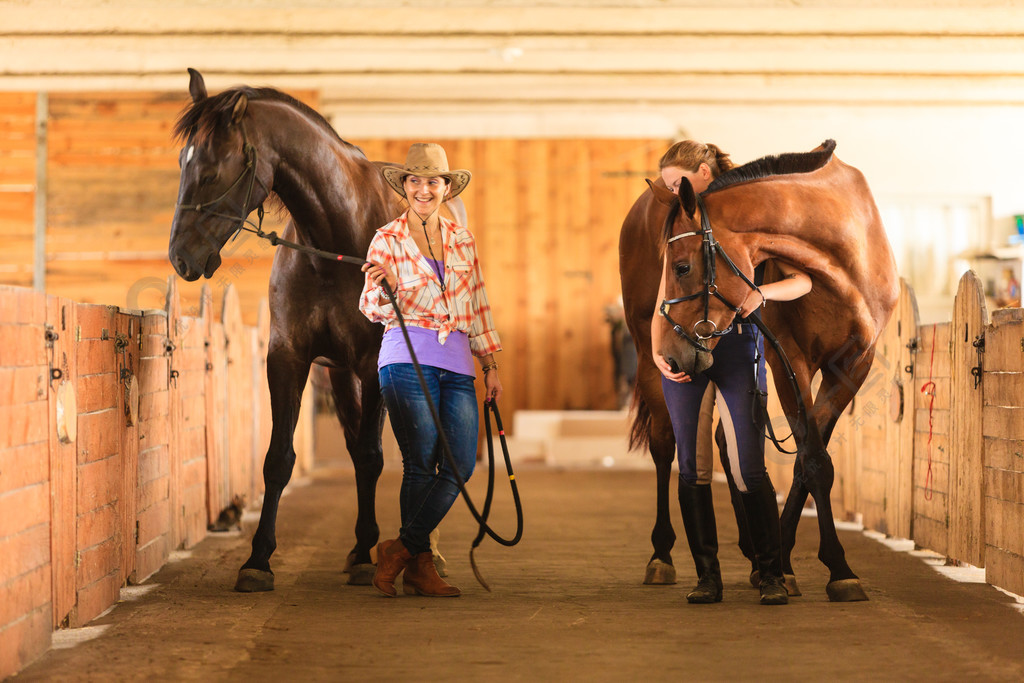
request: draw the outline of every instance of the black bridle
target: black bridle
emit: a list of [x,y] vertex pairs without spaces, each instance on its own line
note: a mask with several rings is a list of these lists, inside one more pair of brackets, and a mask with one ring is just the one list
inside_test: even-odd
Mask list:
[[[262,202],[255,208],[258,218],[258,223],[254,223],[247,217],[254,209],[250,208],[254,187],[257,181],[268,195],[270,190],[258,176],[258,149],[248,141],[244,123],[240,124],[243,143],[243,153],[247,162],[237,178],[221,195],[207,202],[195,203],[177,203],[175,208],[233,221],[236,225],[232,233],[232,240],[243,229],[263,237],[262,226],[264,211]],[[225,201],[246,178],[248,177],[244,202],[237,214],[228,214],[213,209]],[[249,228],[246,224],[254,226]]]
[[[714,239],[710,222],[702,196],[697,194],[696,201],[700,214],[701,229],[670,236],[667,243],[688,237],[701,236],[704,267],[703,290],[686,296],[663,300],[659,309],[662,316],[668,321],[675,333],[692,345],[699,351],[712,353],[701,341],[729,334],[735,324],[731,322],[725,330],[718,330],[716,324],[708,319],[711,296],[716,297],[736,314],[742,313],[741,307],[735,305],[719,293],[716,281],[717,258],[721,257],[732,272],[743,280],[751,289],[759,291],[758,286],[738,268],[718,241]],[[805,436],[811,433],[809,416],[792,366],[779,341],[762,320],[759,312],[755,311],[745,319],[756,326],[776,352],[783,365],[787,379],[793,391],[797,408],[797,422],[801,427]],[[692,300],[704,296],[704,319],[696,322],[692,330],[696,339],[687,334],[671,317],[668,310],[671,305]],[[764,417],[768,436],[780,452],[794,455],[798,450],[788,451],[781,444],[789,438],[779,440],[775,435],[766,411]],[[670,208],[664,227],[664,234],[669,235],[682,206],[680,202],[674,202]],[[704,322],[712,327],[707,334],[702,334],[698,329]],[[760,361],[755,359],[755,373]],[[767,411],[765,406],[761,404],[761,409]]]
[[[484,417],[488,446],[489,476],[483,512],[478,512],[470,497],[453,456],[435,404],[427,387],[425,378],[413,347],[404,318],[398,305],[397,296],[384,278],[382,286],[393,307],[422,390],[436,428],[442,451],[465,502],[479,526],[478,534],[472,543],[470,551],[470,564],[476,578],[487,591],[492,590],[480,573],[474,558],[474,551],[480,544],[486,534],[503,546],[510,547],[519,543],[523,535],[524,521],[522,505],[497,404],[492,398],[484,402]],[[177,203],[175,207],[230,220],[237,222],[233,236],[244,230],[251,232],[275,246],[283,246],[309,255],[358,266],[367,263],[361,258],[331,252],[279,238],[276,232],[264,233],[262,227],[264,212],[262,203],[256,208],[259,220],[258,224],[248,219],[254,183],[258,181],[269,195],[269,189],[257,176],[258,150],[248,141],[243,123],[241,128],[246,165],[238,177],[224,193],[209,202],[190,204]],[[508,540],[496,533],[488,523],[494,491],[494,458],[490,416],[492,412],[495,420],[504,457],[517,518],[517,528],[514,536]],[[227,197],[249,175],[245,201],[239,215],[235,216],[210,210]]]
[[[667,241],[667,244],[686,237],[701,236],[704,268],[703,290],[689,295],[663,300],[659,308],[660,313],[672,327],[676,334],[695,347],[698,351],[710,353],[710,349],[700,342],[731,333],[733,326],[732,322],[725,330],[718,330],[716,323],[709,319],[711,296],[715,297],[736,314],[740,313],[742,309],[724,297],[718,290],[716,279],[717,258],[721,257],[728,267],[752,289],[757,290],[757,286],[739,269],[714,237],[702,196],[696,195],[697,205],[700,211],[701,229],[672,236]],[[669,306],[699,298],[703,297],[704,318],[694,324],[691,337],[669,314]],[[681,203],[675,202],[670,208],[665,224],[665,234],[669,234],[681,208]]]

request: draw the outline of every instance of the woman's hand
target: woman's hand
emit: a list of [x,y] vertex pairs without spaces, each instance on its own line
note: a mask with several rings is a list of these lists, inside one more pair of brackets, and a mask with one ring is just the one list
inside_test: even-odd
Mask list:
[[740,311],[739,316],[746,317],[755,311],[766,302],[766,298],[760,289],[751,289],[743,301],[740,305]]
[[391,291],[394,292],[397,286],[397,280],[391,272],[384,266],[367,262],[360,269],[367,274],[371,281],[377,286],[382,286],[382,281],[386,281]]
[[664,377],[674,382],[681,383],[691,382],[691,377],[684,372],[674,372],[664,358],[660,353],[655,352],[653,355],[654,363]]
[[497,367],[484,373],[484,381],[485,391],[484,398],[485,402],[496,401],[501,397],[503,390],[498,374]]

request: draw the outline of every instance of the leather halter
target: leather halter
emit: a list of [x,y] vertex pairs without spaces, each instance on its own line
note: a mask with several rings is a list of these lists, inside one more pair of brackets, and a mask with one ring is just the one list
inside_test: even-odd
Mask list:
[[[700,215],[701,229],[672,236],[666,241],[669,243],[686,237],[701,236],[704,267],[704,289],[696,293],[662,301],[658,311],[671,326],[674,332],[702,352],[711,353],[711,350],[701,342],[731,333],[733,323],[723,330],[717,330],[717,324],[709,319],[710,300],[713,295],[735,313],[740,313],[742,309],[725,298],[718,290],[716,279],[717,258],[721,257],[733,273],[737,275],[753,289],[757,289],[756,285],[739,269],[715,239],[702,196],[698,194],[696,200]],[[692,336],[686,333],[683,329],[670,315],[669,306],[696,299],[703,296],[704,306],[704,318],[693,325]],[[672,205],[666,218],[664,231],[667,235],[674,224],[682,205],[677,202]]]
[[[210,201],[201,203],[176,203],[176,209],[190,210],[202,214],[232,221],[237,224],[232,233],[232,239],[243,229],[262,236],[262,223],[264,215],[263,203],[256,207],[258,223],[254,223],[247,218],[253,209],[249,208],[255,183],[258,182],[268,195],[270,191],[257,174],[258,160],[258,149],[248,141],[243,121],[240,125],[243,141],[243,151],[246,161],[245,166],[237,178],[221,195]],[[244,202],[238,215],[233,215],[219,212],[211,209],[225,200],[246,177],[249,176]],[[247,228],[246,224],[252,225],[255,229]]]

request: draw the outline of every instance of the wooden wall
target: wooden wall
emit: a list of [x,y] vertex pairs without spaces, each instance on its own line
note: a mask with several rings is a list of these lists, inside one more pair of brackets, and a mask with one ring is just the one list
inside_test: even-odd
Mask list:
[[[619,302],[617,242],[622,219],[645,187],[644,178],[656,176],[657,160],[670,141],[642,139],[472,140],[442,140],[452,166],[472,169],[475,178],[463,195],[471,228],[477,236],[489,294],[505,349],[500,358],[507,392],[505,413],[510,424],[515,409],[612,409],[617,407],[607,309]],[[178,185],[177,145],[170,136],[174,121],[188,99],[184,93],[88,92],[49,94],[47,110],[46,292],[80,301],[145,309],[162,307],[172,269],[165,256]],[[0,196],[0,225],[16,239],[0,260],[0,283],[31,286],[35,156],[35,94],[0,94],[0,111],[11,111],[10,122],[0,129],[0,160],[6,161],[7,175],[0,176]],[[243,323],[252,326],[267,289],[273,249],[265,242],[244,234],[224,249],[224,263],[211,281],[218,303],[228,284],[237,290]],[[412,140],[354,140],[372,159],[402,161]],[[184,314],[199,317],[202,283],[177,282]],[[268,229],[279,229],[287,216],[269,213]],[[298,92],[296,96],[316,107],[316,92]]]
[[[469,168],[475,176],[462,196],[467,207],[469,226],[477,238],[489,296],[504,349],[497,358],[506,395],[503,401],[505,422],[511,426],[514,409],[617,409],[609,325],[606,321],[605,307],[619,305],[618,237],[625,214],[646,187],[644,179],[657,177],[657,161],[671,141],[626,139],[590,140],[436,140],[445,147],[451,168]],[[358,141],[370,158],[403,161],[411,140]]]
[[[206,536],[208,526],[236,493],[253,503],[263,486],[255,480],[269,442],[268,424],[259,418],[267,396],[264,363],[255,353],[266,345],[266,327],[241,326],[237,292],[230,285],[225,292],[225,318],[216,321],[208,304],[198,317],[182,315],[180,299],[171,279],[167,308],[144,313],[95,304],[83,304],[26,289],[0,286],[0,668],[0,678],[14,673],[49,647],[52,627],[83,625],[117,602],[122,585],[142,582],[166,562],[172,549],[192,547]],[[301,476],[311,455],[301,452],[296,473]],[[303,410],[299,422],[310,423],[312,410]]]
[[33,286],[34,227],[34,210],[36,175],[36,93],[0,93],[0,234],[4,239],[4,248],[0,250],[0,283],[24,286]]
[[983,548],[987,581],[1020,595],[1024,595],[1024,455],[1024,397],[1020,388],[1024,382],[1024,308],[992,312],[992,324],[985,332],[984,361],[984,403],[981,422],[984,442],[983,503],[975,508],[984,520]]
[[[167,259],[168,237],[178,191],[178,146],[171,133],[174,122],[188,100],[186,93],[120,92],[54,93],[47,94],[46,125],[46,291],[85,303],[101,303],[137,309],[161,308],[166,294],[166,281],[174,273]],[[33,270],[34,205],[36,177],[36,93],[0,93],[0,220],[0,230],[11,241],[0,256],[0,284],[31,286]],[[266,243],[242,235],[225,250],[224,265],[211,281],[220,296],[229,284],[239,290],[246,323],[253,326],[261,298],[265,297],[273,252]],[[202,283],[179,284],[185,313],[198,316]],[[271,230],[282,228],[287,216],[270,211],[264,224]],[[315,92],[299,91],[291,94],[315,107],[318,101]]]

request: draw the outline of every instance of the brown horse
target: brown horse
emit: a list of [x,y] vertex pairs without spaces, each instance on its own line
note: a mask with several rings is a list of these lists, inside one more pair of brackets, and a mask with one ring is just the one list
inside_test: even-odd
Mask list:
[[[783,359],[770,347],[765,350],[779,397],[796,437],[798,451],[793,480],[782,515],[783,566],[790,592],[798,595],[790,557],[802,508],[809,493],[816,503],[820,538],[819,558],[830,570],[827,596],[836,602],[867,599],[859,581],[846,562],[834,525],[829,497],[835,473],[826,448],[838,418],[866,378],[874,357],[875,343],[895,307],[899,287],[894,258],[870,190],[862,174],[833,156],[835,142],[830,140],[808,153],[766,157],[724,173],[698,198],[685,180],[677,197],[660,183],[653,184],[635,203],[624,222],[620,240],[620,271],[626,316],[638,350],[637,412],[631,440],[634,446],[647,442],[657,469],[657,517],[652,537],[654,551],[648,571],[649,584],[674,581],[670,552],[675,538],[668,512],[669,477],[675,443],[660,384],[660,375],[651,357],[651,320],[658,307],[673,321],[660,345],[667,362],[691,374],[709,366],[717,332],[729,328],[751,284],[756,265],[777,258],[809,273],[813,291],[796,301],[766,305],[762,320],[775,335],[791,364],[796,386],[788,378]],[[655,301],[663,270],[666,278],[666,302]],[[822,378],[817,392],[812,394],[811,381],[819,371]],[[773,279],[774,268],[767,268],[766,281]]]
[[[356,257],[364,256],[374,232],[402,211],[398,197],[384,182],[378,163],[369,161],[360,149],[342,140],[322,116],[289,96],[274,89],[239,87],[208,97],[203,77],[189,68],[192,103],[181,114],[174,131],[185,143],[179,158],[181,172],[178,202],[170,237],[169,258],[179,276],[189,281],[212,276],[221,263],[220,251],[247,219],[274,192],[292,217],[282,237],[309,247]],[[263,469],[265,492],[259,524],[252,542],[252,553],[239,572],[236,591],[273,590],[274,579],[269,560],[276,547],[275,527],[280,495],[290,479],[295,459],[293,441],[302,391],[313,362],[328,367],[337,414],[355,470],[358,505],[355,544],[346,563],[350,583],[369,584],[373,571],[370,552],[380,537],[375,515],[375,487],[383,465],[381,439],[383,412],[376,367],[383,327],[369,322],[356,308],[364,277],[358,268],[282,247],[275,255],[269,287],[271,316],[267,368],[271,399],[273,430]],[[459,199],[448,205],[459,223],[466,224]]]

